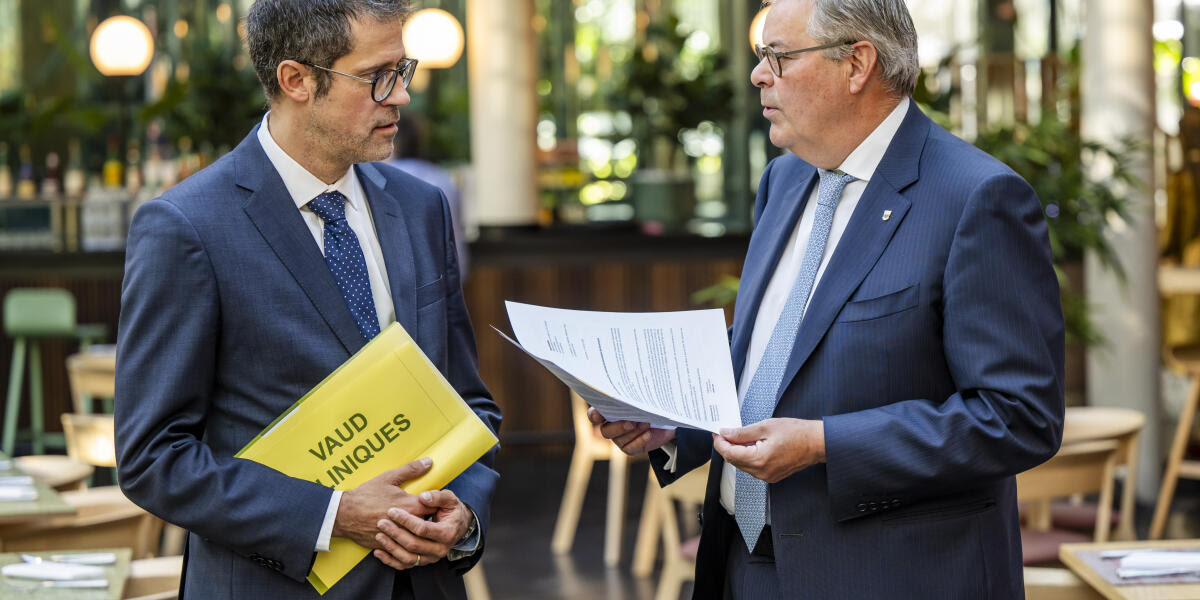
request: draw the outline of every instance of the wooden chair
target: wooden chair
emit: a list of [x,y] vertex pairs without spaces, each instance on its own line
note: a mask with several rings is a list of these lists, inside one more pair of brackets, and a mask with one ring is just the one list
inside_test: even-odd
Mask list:
[[104,399],[104,412],[111,413],[115,387],[115,351],[107,351],[101,352],[86,351],[70,355],[66,360],[68,379],[71,391],[74,412],[80,414],[91,413],[92,399],[99,398]]
[[183,556],[166,556],[168,557],[146,558],[131,561],[124,591],[123,598],[127,600],[143,600],[147,598],[178,598],[183,564]]
[[[1140,433],[1145,423],[1145,415],[1139,411],[1127,408],[1082,406],[1066,408],[1062,445],[1067,446],[1083,442],[1113,439],[1119,443],[1117,464],[1118,474],[1124,470],[1124,484],[1117,514],[1111,518],[1116,527],[1113,537],[1118,540],[1137,540],[1134,524],[1136,505],[1135,494]],[[1094,504],[1082,502],[1078,496],[1068,501],[1056,501],[1047,505],[1053,527],[1081,530],[1091,530],[1097,518],[1099,508]]]
[[1153,540],[1162,539],[1171,505],[1179,478],[1200,479],[1200,460],[1185,460],[1184,456],[1190,439],[1198,404],[1200,404],[1200,346],[1169,350],[1166,357],[1166,362],[1186,371],[1192,379],[1188,395],[1183,406],[1167,458],[1166,468],[1160,485],[1160,489],[1149,533],[1149,539]]
[[75,492],[64,492],[61,496],[63,500],[76,508],[77,514],[49,518],[34,522],[0,527],[0,551],[6,552],[72,549],[96,549],[118,547],[130,547],[134,559],[153,557],[157,551],[162,521],[134,504],[114,485]]
[[1109,439],[1082,442],[1064,445],[1054,457],[1044,463],[1017,476],[1017,501],[1036,503],[1056,498],[1099,492],[1097,516],[1091,538],[1078,533],[1051,529],[1049,511],[1038,511],[1031,515],[1029,524],[1021,529],[1023,556],[1026,565],[1056,560],[1060,543],[1093,541],[1098,542],[1108,541],[1111,525],[1111,510],[1114,491],[1114,473],[1122,446],[1118,440]]
[[74,413],[63,413],[61,417],[66,443],[68,456],[73,459],[97,467],[116,467],[115,446],[115,428],[113,415],[109,414],[98,415]]
[[678,600],[683,583],[694,579],[699,538],[698,531],[688,535],[686,540],[681,533],[681,523],[675,507],[677,501],[687,506],[683,525],[695,523],[695,519],[691,517],[696,506],[703,504],[708,476],[708,467],[704,466],[688,473],[669,485],[660,488],[654,507],[658,510],[663,552],[663,568],[659,578],[656,600]]
[[606,566],[616,566],[620,559],[621,537],[627,491],[627,476],[629,457],[608,440],[602,437],[586,416],[587,406],[583,399],[571,391],[572,414],[576,441],[560,508],[556,521],[551,547],[555,554],[564,554],[570,552],[578,524],[586,490],[594,462],[601,460],[610,460],[604,550],[604,561]]

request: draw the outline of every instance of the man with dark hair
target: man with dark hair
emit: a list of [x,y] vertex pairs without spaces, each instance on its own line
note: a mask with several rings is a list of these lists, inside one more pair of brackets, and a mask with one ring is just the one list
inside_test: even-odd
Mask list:
[[1060,442],[1063,416],[1063,322],[1041,203],[1028,184],[1004,165],[932,123],[910,99],[918,74],[916,34],[904,0],[777,0],[768,13],[752,81],[758,87],[772,143],[789,151],[769,164],[761,178],[751,236],[731,332],[731,353],[744,426],[715,435],[690,429],[666,430],[589,415],[627,453],[652,451],[651,458],[664,484],[712,459],[697,562],[695,598],[779,598],[1019,598],[1024,594],[1014,475],[1053,456]]
[[119,333],[116,424],[120,483],[127,496],[151,512],[189,530],[181,593],[190,599],[320,598],[305,579],[317,552],[328,551],[331,536],[345,537],[374,551],[325,594],[324,599],[465,598],[461,575],[480,558],[496,476],[491,451],[443,489],[411,497],[399,485],[428,471],[428,460],[401,465],[344,494],[232,456],[263,428],[390,323],[398,320],[476,413],[495,431],[501,415],[478,375],[473,334],[461,292],[449,211],[440,191],[404,173],[373,163],[389,156],[400,108],[410,101],[406,88],[417,62],[406,57],[400,34],[410,7],[402,0],[257,0],[246,17],[247,45],[268,99],[269,113],[235,150],[139,209],[130,226]]

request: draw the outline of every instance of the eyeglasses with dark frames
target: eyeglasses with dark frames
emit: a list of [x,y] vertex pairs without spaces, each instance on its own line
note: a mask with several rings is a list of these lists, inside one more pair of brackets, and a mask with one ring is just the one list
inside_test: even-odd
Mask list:
[[397,81],[401,81],[402,86],[407,90],[415,72],[418,60],[413,58],[403,58],[395,69],[385,69],[381,71],[372,78],[366,78],[353,75],[304,61],[296,61],[302,64],[371,84],[372,88],[372,99],[378,103],[382,103],[391,95]]
[[842,46],[852,45],[857,42],[851,41],[844,41],[782,52],[779,52],[768,46],[758,45],[755,49],[755,53],[760,62],[766,58],[773,73],[776,77],[782,77],[781,62],[779,59],[806,52],[827,49]]

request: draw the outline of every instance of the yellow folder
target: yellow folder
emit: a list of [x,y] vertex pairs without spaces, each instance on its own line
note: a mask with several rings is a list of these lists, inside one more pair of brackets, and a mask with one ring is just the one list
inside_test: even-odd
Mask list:
[[[275,420],[235,456],[264,464],[292,477],[306,479],[339,490],[350,490],[383,472],[423,457],[431,457],[434,463],[427,473],[402,485],[410,495],[444,487],[498,442],[496,436],[473,412],[399,324],[394,322]],[[323,594],[367,555],[368,550],[346,538],[334,537],[328,553],[318,553],[307,579],[319,593]]]

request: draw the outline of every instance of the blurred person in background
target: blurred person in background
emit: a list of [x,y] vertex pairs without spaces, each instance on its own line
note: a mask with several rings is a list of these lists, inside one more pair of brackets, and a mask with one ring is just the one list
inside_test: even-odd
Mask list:
[[449,172],[428,159],[428,122],[412,112],[402,112],[396,124],[398,129],[394,142],[393,157],[386,162],[443,191],[451,212],[459,267],[460,279],[465,282],[468,276],[469,266],[469,253],[464,234],[464,222],[462,197]]

